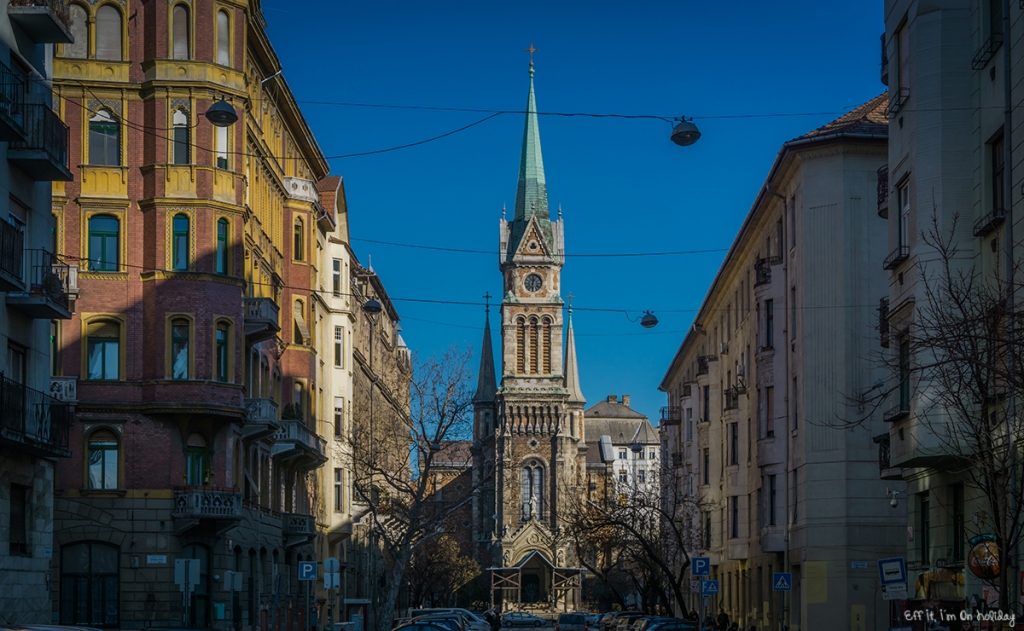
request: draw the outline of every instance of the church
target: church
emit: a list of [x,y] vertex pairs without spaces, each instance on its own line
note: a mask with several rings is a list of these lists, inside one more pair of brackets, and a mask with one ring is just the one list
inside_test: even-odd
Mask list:
[[585,402],[580,387],[570,307],[565,318],[560,275],[564,262],[564,222],[560,215],[553,220],[549,211],[533,81],[534,69],[531,60],[528,101],[514,213],[511,222],[503,214],[499,224],[499,266],[503,279],[503,295],[500,305],[500,383],[497,377],[490,330],[490,308],[486,314],[477,389],[474,398],[473,475],[494,471],[487,480],[473,480],[480,491],[473,504],[474,540],[480,544],[481,566],[491,573],[492,603],[506,610],[529,606],[573,610],[580,605],[582,572],[563,528],[570,507],[582,497],[586,483]]

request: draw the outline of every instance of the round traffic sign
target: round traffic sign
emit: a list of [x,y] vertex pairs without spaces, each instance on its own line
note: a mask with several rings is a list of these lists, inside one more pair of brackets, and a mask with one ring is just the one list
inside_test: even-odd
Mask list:
[[324,562],[325,572],[331,573],[338,572],[340,568],[340,563],[338,559],[332,557],[325,560]]

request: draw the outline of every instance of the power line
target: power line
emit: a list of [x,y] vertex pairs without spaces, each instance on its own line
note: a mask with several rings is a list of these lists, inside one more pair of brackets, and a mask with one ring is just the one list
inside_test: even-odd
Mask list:
[[[729,248],[717,248],[713,249],[632,253],[570,253],[563,255],[567,257],[584,257],[597,258],[661,256],[682,255],[727,252]],[[480,250],[453,248],[415,244],[393,242],[363,238],[351,237],[351,240],[369,243],[400,247],[457,253],[480,254],[491,255],[500,254],[495,250]]]

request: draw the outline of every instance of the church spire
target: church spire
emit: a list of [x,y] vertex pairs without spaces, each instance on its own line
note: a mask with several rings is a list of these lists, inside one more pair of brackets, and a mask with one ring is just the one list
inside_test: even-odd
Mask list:
[[554,251],[544,169],[534,88],[534,70],[531,52],[531,59],[529,71],[530,81],[519,172],[516,200],[513,217],[511,238],[508,250],[508,256],[510,260],[518,248],[527,224],[532,216],[536,216],[539,221],[541,230],[550,250]]
[[480,355],[480,366],[478,374],[478,386],[473,401],[477,403],[493,403],[496,395],[496,380],[489,320],[489,303],[485,312],[485,323],[483,339]]
[[568,391],[569,397],[568,401],[575,402],[585,403],[585,399],[581,391],[579,377],[572,320],[572,309],[570,304],[568,311],[567,334],[564,359],[564,369],[565,389]]

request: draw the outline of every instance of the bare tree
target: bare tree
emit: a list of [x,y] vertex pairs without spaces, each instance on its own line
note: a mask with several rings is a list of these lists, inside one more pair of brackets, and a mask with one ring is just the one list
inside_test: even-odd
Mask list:
[[394,413],[395,407],[378,406],[373,409],[384,410],[354,422],[354,487],[372,528],[371,541],[377,540],[386,561],[379,576],[374,578],[379,589],[374,589],[377,630],[386,631],[391,627],[398,595],[413,557],[420,548],[451,529],[449,523],[460,508],[470,500],[475,489],[465,489],[462,497],[456,501],[436,502],[431,500],[434,460],[443,442],[468,433],[472,420],[473,375],[469,367],[471,350],[451,346],[442,356],[414,362],[413,375],[410,387],[410,407],[407,415]]
[[417,548],[413,558],[409,580],[410,590],[410,604],[424,606],[451,606],[455,593],[481,574],[481,568],[474,559],[464,554],[456,538],[448,534],[435,538],[431,538]]
[[[987,507],[975,522],[975,535],[992,534],[998,551],[998,575],[989,581],[999,587],[1000,607],[1007,611],[1011,602],[1008,587],[1009,558],[1021,539],[1022,484],[1019,478],[1020,427],[1008,413],[1008,401],[1024,396],[1021,379],[1024,374],[1023,356],[1011,336],[1013,320],[1021,321],[1020,315],[1009,308],[1007,278],[1001,261],[988,270],[980,268],[972,253],[961,253],[956,246],[958,216],[954,216],[948,233],[943,232],[935,216],[921,240],[937,256],[923,267],[924,300],[917,301],[912,319],[903,324],[893,323],[893,350],[880,359],[895,377],[890,387],[875,396],[873,409],[887,409],[887,420],[911,414],[936,440],[931,454],[942,469],[969,481]],[[915,389],[917,405],[910,410],[911,389]],[[928,443],[920,434],[918,441]]]

